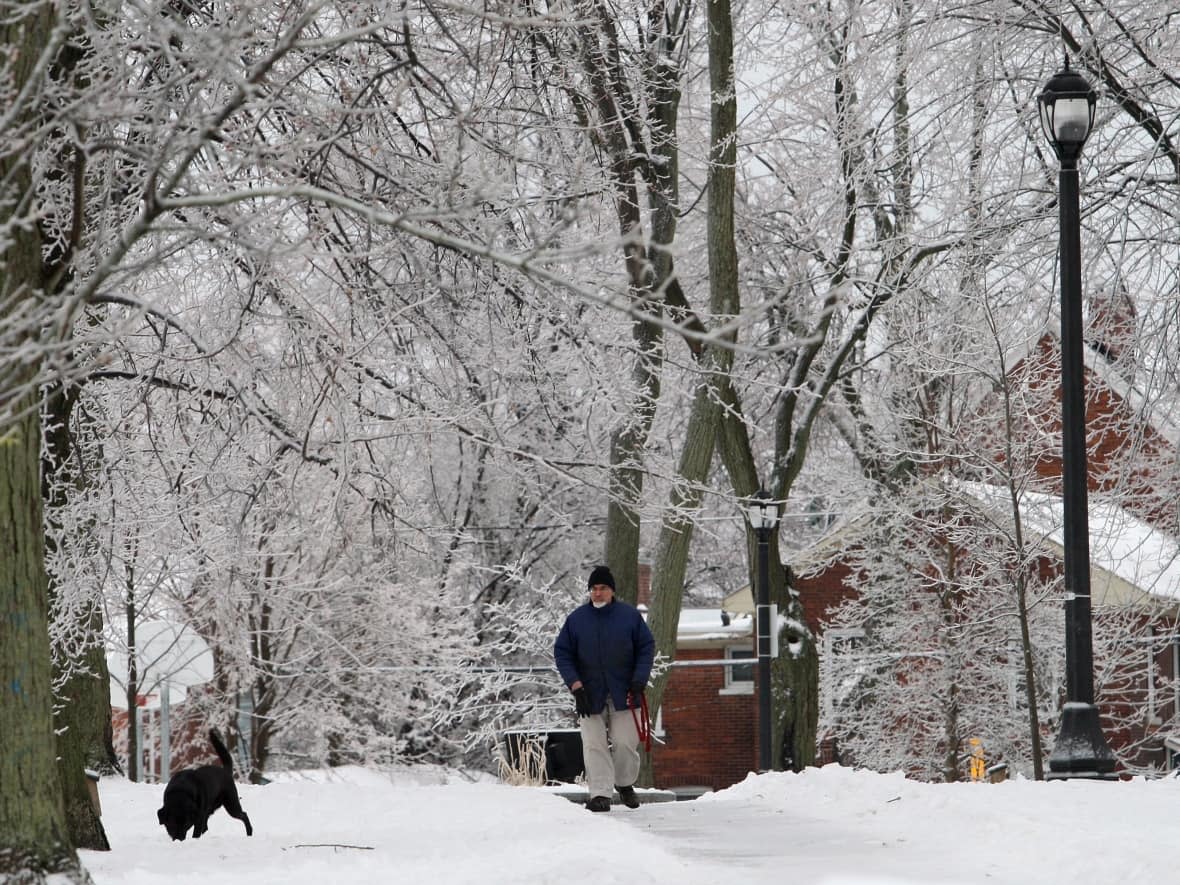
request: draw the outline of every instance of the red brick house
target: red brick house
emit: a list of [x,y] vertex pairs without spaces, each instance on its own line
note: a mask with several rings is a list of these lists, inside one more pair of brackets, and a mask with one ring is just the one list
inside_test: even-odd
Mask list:
[[[1180,395],[1174,406],[1146,394],[1131,374],[1135,317],[1133,307],[1124,297],[1091,302],[1088,346],[1084,349],[1090,487],[1092,495],[1117,488],[1133,491],[1126,508],[1139,520],[1129,538],[1154,530],[1174,539],[1180,536]],[[751,670],[697,664],[736,655],[753,656],[749,590],[743,599],[730,597],[720,609],[685,610],[678,635],[678,662],[669,679],[658,726],[663,743],[653,750],[654,779],[658,786],[725,788],[757,768],[756,713]],[[1023,343],[1023,353],[1009,354],[1010,377],[1026,395],[1025,424],[1018,432],[1041,443],[1031,448],[1042,494],[1053,494],[1061,481],[1059,336],[1048,329]],[[849,540],[846,526],[833,532],[792,562],[808,628],[819,638],[820,654],[855,638],[826,632],[831,612],[855,592],[855,575],[839,551]],[[1175,577],[1166,570],[1152,577],[1121,574],[1111,550],[1103,555],[1103,545],[1119,541],[1101,526],[1107,540],[1092,544],[1092,585],[1097,609],[1105,605],[1139,606],[1145,618],[1155,618],[1160,632],[1174,630],[1180,586],[1166,586]],[[1156,715],[1135,725],[1119,714],[1119,698],[1102,698],[1107,720],[1121,723],[1107,738],[1117,747],[1143,742],[1157,724],[1166,723],[1180,707],[1180,644],[1174,643],[1157,656],[1154,674],[1147,664],[1123,683],[1127,694],[1157,694]],[[1159,732],[1144,764],[1180,768],[1180,737]],[[1045,526],[1042,577],[1060,573],[1062,556],[1060,540]],[[837,740],[821,734],[821,762],[833,761]],[[980,440],[980,449],[993,448],[995,461],[1003,461],[1001,439]],[[998,404],[994,395],[983,398],[980,412],[993,411]],[[648,576],[641,574],[641,602]]]
[[[1111,503],[1092,499],[1090,511],[1090,575],[1095,633],[1138,635],[1141,651],[1123,648],[1118,671],[1098,653],[1095,668],[1105,670],[1097,700],[1104,717],[1104,731],[1111,746],[1136,771],[1171,769],[1174,765],[1175,750],[1168,745],[1174,716],[1180,708],[1180,637],[1176,636],[1180,601],[1180,542]],[[850,567],[857,546],[858,520],[851,520],[828,539],[830,559],[797,562],[804,573],[796,576],[796,588],[807,602],[808,621],[817,635],[821,661],[821,705],[830,714],[840,692],[834,681],[848,668],[833,667],[834,655],[854,655],[865,631],[831,626],[831,615],[843,601],[853,597],[857,585],[872,578]],[[1023,528],[1037,555],[1030,567],[1045,587],[1061,576],[1063,565],[1062,502],[1054,496],[1026,491],[1021,502]],[[999,521],[1005,519],[1006,491],[963,482],[958,494],[974,503],[972,510]],[[911,659],[935,653],[926,648],[909,648]],[[840,734],[830,734],[828,744],[840,744]],[[958,555],[967,564],[972,552],[962,550]]]
[[[1180,405],[1157,395],[1150,399],[1131,377],[1127,330],[1133,327],[1133,314],[1092,309],[1091,340],[1084,349],[1089,462],[1091,574],[1095,624],[1117,611],[1163,639],[1137,665],[1106,679],[1115,689],[1097,698],[1108,742],[1140,770],[1177,768],[1180,734],[1172,735],[1170,722],[1180,708],[1180,639],[1166,640],[1176,635],[1180,584]],[[1049,331],[1031,340],[1009,375],[1023,399],[1023,423],[1017,427],[1038,480],[1022,501],[1022,518],[1035,526],[1042,556],[1036,569],[1047,578],[1061,573],[1063,552],[1060,534],[1060,382],[1057,336]],[[858,639],[854,630],[828,631],[833,613],[866,577],[856,573],[847,554],[857,542],[856,519],[848,519],[792,563],[807,622],[819,638],[821,661]],[[977,448],[1003,463],[1002,439],[981,439]],[[982,504],[1004,510],[1004,502],[986,501],[992,494],[985,485],[969,489]],[[821,703],[832,704],[832,686],[821,686]],[[1119,507],[1103,494],[1120,490]],[[1146,716],[1130,716],[1132,709],[1149,711]],[[990,412],[986,398],[980,412]]]

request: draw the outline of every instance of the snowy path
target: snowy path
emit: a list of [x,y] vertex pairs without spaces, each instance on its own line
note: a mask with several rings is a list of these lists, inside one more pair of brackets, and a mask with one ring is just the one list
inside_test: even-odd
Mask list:
[[1132,784],[1086,782],[927,785],[905,780],[900,774],[880,775],[828,768],[797,775],[773,774],[751,779],[727,791],[688,802],[645,805],[635,811],[611,813],[650,840],[652,848],[706,868],[728,867],[734,874],[724,885],[765,885],[800,882],[816,885],[1088,885],[1117,882],[1180,882],[1173,858],[1144,838],[1144,820],[1163,812],[1180,797],[1180,780]]
[[[695,858],[741,867],[764,868],[768,859],[779,858],[787,862],[791,854],[787,836],[791,828],[785,819],[785,812],[779,810],[775,814],[780,820],[768,824],[766,811],[735,803],[686,802],[682,803],[644,806],[635,813],[620,817],[656,838],[671,843],[668,849],[680,857]],[[784,839],[767,838],[770,827],[772,832],[783,832]]]
[[[696,860],[732,868],[735,882],[744,885],[779,885],[786,880],[845,885],[881,885],[899,882],[947,885],[981,880],[962,875],[964,859],[961,844],[943,842],[918,862],[906,839],[916,834],[890,835],[887,827],[867,828],[853,820],[834,820],[796,814],[785,809],[724,801],[694,801],[643,806],[632,813],[612,814],[657,840],[666,851],[685,860]],[[1006,879],[987,875],[987,881],[1002,882]]]

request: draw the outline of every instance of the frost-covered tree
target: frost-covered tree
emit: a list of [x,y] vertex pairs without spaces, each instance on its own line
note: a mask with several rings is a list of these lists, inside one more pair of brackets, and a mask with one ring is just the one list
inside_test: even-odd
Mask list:
[[1030,725],[1040,740],[1056,709],[1061,663],[1059,582],[1034,539],[1021,536],[1017,524],[989,501],[981,501],[954,485],[925,481],[880,501],[857,525],[849,563],[857,593],[838,610],[827,629],[834,632],[822,665],[825,696],[824,726],[836,735],[848,761],[882,770],[901,769],[923,779],[953,781],[965,778],[974,738],[981,742],[990,761],[1003,760],[1024,773],[1040,772],[1038,740],[1030,738]]

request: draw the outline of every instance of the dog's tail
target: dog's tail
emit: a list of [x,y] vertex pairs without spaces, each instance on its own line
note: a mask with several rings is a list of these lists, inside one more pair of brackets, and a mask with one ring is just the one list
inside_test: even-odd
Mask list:
[[211,729],[209,733],[210,740],[216,752],[224,767],[232,771],[233,767],[233,762],[232,757],[218,733],[215,729]]

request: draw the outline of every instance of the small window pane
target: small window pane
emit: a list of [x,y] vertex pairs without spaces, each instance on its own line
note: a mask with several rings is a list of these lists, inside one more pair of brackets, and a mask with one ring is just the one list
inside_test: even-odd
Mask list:
[[[754,663],[728,666],[725,668],[727,672],[726,685],[730,686],[742,684],[752,684],[754,680]],[[752,649],[732,648],[726,650],[726,659],[750,659],[752,662],[755,656]]]

